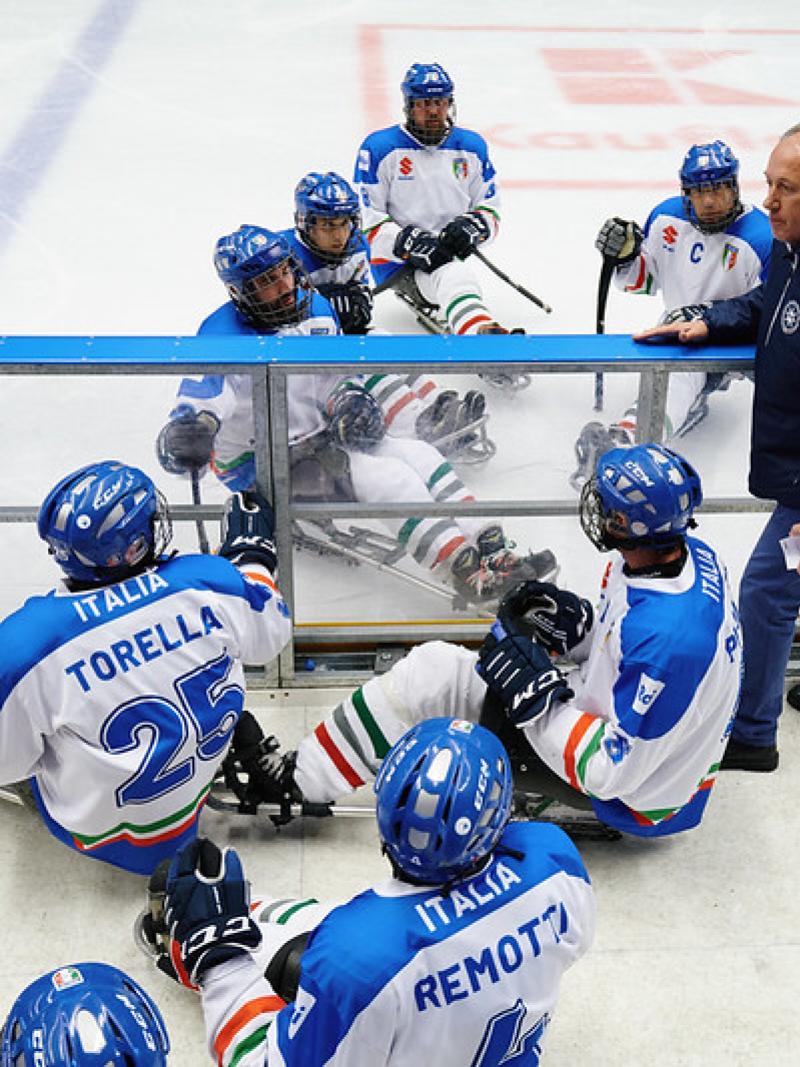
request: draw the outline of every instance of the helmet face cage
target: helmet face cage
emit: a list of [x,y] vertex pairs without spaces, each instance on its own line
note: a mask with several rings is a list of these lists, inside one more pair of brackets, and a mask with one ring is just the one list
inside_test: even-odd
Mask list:
[[582,527],[587,536],[600,551],[650,546],[668,548],[680,543],[688,530],[695,525],[692,514],[702,501],[702,492],[698,473],[682,456],[659,444],[643,444],[628,448],[613,448],[599,459],[595,475],[585,484],[580,500],[580,518]]
[[[322,261],[333,264],[341,263],[357,251],[361,224],[361,216],[358,198],[350,185],[345,179],[333,172],[322,174],[313,171],[301,179],[295,189],[295,223],[297,231],[304,242]],[[319,219],[349,219],[350,226],[346,244],[339,253],[323,249],[315,242],[312,231]]]
[[166,501],[149,477],[142,470],[114,461],[102,461],[85,467],[63,478],[50,492],[41,506],[37,521],[38,532],[68,579],[81,583],[98,584],[121,579],[160,558],[171,541],[172,528]]
[[[221,237],[217,242],[214,255],[214,266],[237,309],[257,328],[272,329],[287,325],[294,325],[305,320],[309,314],[312,294],[310,280],[291,252],[289,245],[283,236],[260,227],[244,225],[232,234]],[[270,282],[269,274],[287,262],[293,271],[295,283],[294,301],[289,305],[281,300],[265,302],[259,294],[260,287]]]
[[45,974],[29,985],[16,999],[3,1026],[0,1042],[0,1067],[31,1067],[44,1062],[50,1067],[124,1067],[166,1067],[170,1044],[162,1014],[145,990],[125,973],[110,965],[98,963],[77,963]]
[[383,846],[397,872],[420,884],[441,885],[470,873],[494,849],[511,813],[512,777],[509,759],[500,741],[486,729],[474,723],[448,718],[433,718],[417,724],[397,742],[384,761],[375,784],[377,821]]
[[[401,84],[401,89],[404,100],[404,113],[408,132],[422,144],[433,147],[443,142],[455,124],[456,114],[454,95],[454,84],[444,68],[438,63],[430,64],[417,63],[412,65],[406,73]],[[420,126],[413,119],[412,105],[415,100],[438,99],[448,99],[449,105],[443,131],[435,133]]]
[[[687,218],[701,232],[708,235],[725,231],[728,227],[742,212],[738,180],[739,162],[725,142],[719,140],[712,143],[692,146],[687,153],[679,172],[684,210]],[[704,221],[698,217],[690,196],[690,192],[721,188],[730,188],[733,193],[732,204],[728,211],[713,219]]]

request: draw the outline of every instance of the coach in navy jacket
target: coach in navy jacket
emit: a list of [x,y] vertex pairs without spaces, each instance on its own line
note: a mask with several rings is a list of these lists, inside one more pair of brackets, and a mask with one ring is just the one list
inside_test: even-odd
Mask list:
[[778,766],[777,721],[783,707],[784,678],[800,604],[800,574],[787,570],[779,542],[800,519],[800,265],[800,123],[785,132],[772,152],[766,168],[767,194],[764,202],[775,239],[766,283],[740,297],[715,303],[704,312],[702,320],[655,328],[636,336],[637,340],[673,332],[682,343],[756,341],[754,404],[752,420],[749,489],[754,496],[776,501],[776,506],[747,564],[740,589],[740,611],[743,633],[745,669],[739,708],[722,768],[770,772]]

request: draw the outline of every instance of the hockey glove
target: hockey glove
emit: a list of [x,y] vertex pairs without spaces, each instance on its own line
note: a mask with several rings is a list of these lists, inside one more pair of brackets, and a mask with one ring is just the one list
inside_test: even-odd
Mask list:
[[546,651],[526,637],[509,635],[497,619],[482,644],[476,669],[487,685],[500,699],[511,722],[518,726],[527,725],[547,712],[554,704],[570,699],[574,694],[567,684],[562,673],[552,662]]
[[343,333],[353,335],[366,333],[371,321],[373,302],[372,295],[367,287],[357,282],[351,282],[344,284],[333,284],[317,286],[318,290],[330,303],[339,321]]
[[173,955],[177,948],[183,968],[182,981],[196,986],[210,968],[248,953],[260,944],[261,934],[249,911],[249,885],[245,879],[240,859],[235,850],[228,848],[221,852],[210,839],[198,838],[180,850],[172,860],[167,878],[165,908],[165,920],[173,942]]
[[677,322],[689,322],[704,318],[704,312],[712,306],[710,302],[682,306],[672,309],[666,313],[658,325],[668,325]]
[[382,439],[385,431],[383,415],[380,406],[371,393],[358,386],[349,385],[335,391],[328,400],[327,410],[329,421],[329,431],[335,443],[341,446],[365,452],[373,451]]
[[473,253],[477,247],[489,237],[491,232],[489,225],[483,215],[477,212],[471,212],[456,217],[444,227],[439,237],[440,243],[444,248],[449,250],[457,257],[463,260]]
[[413,268],[429,273],[452,261],[454,253],[441,242],[439,237],[429,232],[413,226],[408,226],[400,230],[395,240],[393,251],[395,256],[405,261]]
[[591,629],[593,621],[593,610],[589,601],[549,583],[529,580],[513,589],[503,597],[498,610],[498,617],[507,633],[535,640],[553,655],[562,656],[579,644]]
[[595,246],[603,256],[615,260],[617,265],[622,265],[633,260],[639,253],[643,239],[643,232],[635,221],[627,221],[618,217],[614,217],[606,220],[599,232],[595,241]]
[[273,510],[269,502],[256,490],[233,493],[226,503],[221,523],[221,543],[218,554],[230,560],[238,566],[250,563],[259,564],[267,568],[272,575],[278,566],[273,537],[275,522]]
[[185,474],[192,471],[202,471],[210,461],[216,434],[219,428],[219,421],[212,413],[205,411],[197,413],[187,405],[182,405],[176,409],[169,421],[159,433],[156,444],[157,457],[163,469],[172,474]]

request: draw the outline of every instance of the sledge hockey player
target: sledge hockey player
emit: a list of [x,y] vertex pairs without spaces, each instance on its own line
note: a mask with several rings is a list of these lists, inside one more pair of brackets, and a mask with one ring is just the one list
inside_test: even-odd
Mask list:
[[[723,753],[737,702],[742,655],[738,620],[725,569],[712,547],[687,534],[695,524],[691,514],[702,500],[699,476],[685,459],[659,444],[647,444],[608,452],[581,493],[581,527],[598,550],[616,552],[603,577],[598,607],[549,583],[527,582],[509,593],[500,605],[499,619],[478,653],[444,642],[422,643],[385,673],[371,679],[334,709],[283,764],[283,793],[292,799],[328,803],[363,785],[377,773],[388,750],[406,728],[432,712],[484,722],[501,736],[512,758],[518,790],[593,811],[604,825],[642,837],[677,833],[699,824]],[[579,666],[567,675],[551,657],[567,657]]]
[[3,1025],[0,1038],[0,1064],[4,1067],[85,1067],[92,1064],[123,1065],[130,1067],[167,1067],[170,1043],[163,1017],[152,999],[140,985],[122,971],[108,964],[96,962],[82,962],[61,967],[39,977],[22,991],[13,1004]]
[[0,674],[0,783],[37,810],[50,832],[71,849],[143,875],[196,835],[198,818],[220,764],[237,732],[244,701],[244,663],[263,664],[276,657],[290,637],[290,615],[272,578],[276,563],[272,538],[273,516],[265,501],[235,493],[228,503],[219,555],[167,555],[172,527],[164,499],[143,471],[116,461],[101,461],[68,474],[48,493],[38,513],[38,531],[63,572],[63,584],[51,594],[33,597],[0,625],[0,646],[5,649]]
[[[365,334],[371,323],[373,277],[370,269],[368,245],[361,231],[361,215],[357,195],[346,180],[334,172],[308,172],[295,187],[295,227],[281,232],[314,287],[331,303],[344,334]],[[481,462],[493,456],[495,449],[486,432],[485,397],[478,390],[469,390],[462,399],[455,390],[440,387],[425,373],[406,375],[377,373],[364,378],[364,387],[375,396],[381,406],[386,431],[396,436],[417,437],[433,444],[448,458],[462,462]]]
[[517,1060],[538,1063],[557,1001],[562,973],[586,952],[593,938],[595,905],[589,877],[574,844],[554,825],[509,821],[512,797],[511,767],[499,739],[479,725],[454,718],[436,718],[417,724],[390,750],[375,785],[378,830],[392,877],[339,906],[259,900],[251,911],[247,883],[236,851],[220,851],[209,841],[195,842],[173,859],[166,881],[164,912],[171,961],[182,982],[200,987],[210,1052],[217,1063],[239,1067],[398,1067],[414,1063],[450,1067]]
[[[347,378],[337,372],[290,376],[287,382],[290,453],[294,494],[320,499],[354,499],[367,502],[473,501],[473,496],[441,453],[428,442],[388,435],[377,400],[365,389],[361,377]],[[202,323],[199,334],[335,335],[340,329],[328,302],[313,290],[283,236],[254,226],[245,226],[216,242],[215,266],[232,299]],[[232,490],[248,489],[255,484],[252,378],[245,374],[183,379],[170,420],[159,435],[157,450],[162,467],[175,474],[203,470],[210,462],[217,476]],[[513,579],[554,575],[558,564],[549,549],[520,558],[511,549],[499,524],[481,519],[415,518],[412,513],[406,520],[383,520],[400,547],[468,600],[497,599]]]
[[[689,148],[679,172],[681,195],[666,199],[652,210],[642,231],[636,222],[611,217],[602,226],[595,243],[601,254],[615,262],[614,280],[617,287],[628,293],[653,295],[661,290],[666,310],[662,323],[695,319],[711,301],[737,296],[756,288],[766,276],[773,239],[767,217],[759,208],[741,203],[738,179],[739,162],[728,145],[719,140]],[[685,435],[708,415],[708,398],[713,391],[727,389],[733,377],[729,374],[682,371],[670,373],[664,434],[667,439]],[[578,467],[569,482],[578,490],[593,472],[598,456],[611,447],[630,445],[636,440],[636,404],[632,405],[619,420],[607,427],[595,420],[584,426],[575,445]]]
[[[406,122],[368,134],[358,151],[354,180],[361,199],[365,232],[370,245],[372,268],[378,284],[395,277],[395,289],[430,330],[458,335],[510,333],[488,311],[476,272],[467,261],[474,251],[491,241],[498,231],[500,202],[494,165],[489,158],[486,142],[478,133],[455,125],[454,82],[440,64],[415,63],[408,69],[401,84]],[[510,385],[512,376],[495,374],[491,380],[505,378]]]

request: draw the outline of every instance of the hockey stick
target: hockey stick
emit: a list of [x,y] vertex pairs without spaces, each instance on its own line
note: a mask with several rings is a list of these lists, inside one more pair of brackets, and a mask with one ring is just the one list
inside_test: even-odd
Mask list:
[[[596,333],[600,335],[604,334],[606,309],[611,279],[615,270],[616,262],[614,257],[604,256],[598,284],[596,319]],[[602,411],[604,400],[604,377],[603,372],[596,372],[595,376],[594,391],[594,411]]]
[[528,299],[534,303],[548,314],[552,312],[552,307],[537,297],[524,287],[514,281],[483,254],[479,249],[475,249],[474,254],[479,260],[497,276]]
[[[198,517],[195,521],[197,532],[200,551],[204,554],[210,554],[210,547],[203,520]],[[201,498],[199,473],[196,469],[192,469],[190,474],[192,502],[195,506],[200,506],[202,502]]]

